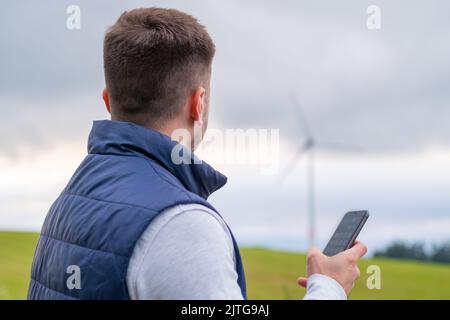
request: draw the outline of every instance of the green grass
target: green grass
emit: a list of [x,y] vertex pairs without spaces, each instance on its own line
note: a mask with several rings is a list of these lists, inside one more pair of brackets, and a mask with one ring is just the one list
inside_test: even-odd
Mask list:
[[[368,259],[360,262],[361,276],[351,295],[350,299],[450,299],[450,265],[436,264],[383,259]],[[295,283],[297,277],[305,274],[305,256],[302,254],[269,250],[260,248],[245,248],[241,250],[246,270],[249,299],[300,299],[306,291]],[[34,233],[6,232],[0,232],[0,299],[24,299],[26,296],[33,253],[38,236]],[[367,265],[378,265],[381,269],[381,290],[370,290],[365,286],[368,275],[366,271]]]
[[27,291],[30,276],[31,264],[35,247],[38,237],[37,233],[7,232],[0,232],[0,299],[25,299]]
[[[350,299],[450,299],[450,265],[387,259],[364,259],[359,264],[361,276],[351,293]],[[305,267],[306,257],[302,254],[276,251],[259,248],[245,248],[241,250],[245,265],[248,282],[248,289],[249,297],[253,299],[300,299],[305,293],[305,289],[299,287],[296,283],[297,277],[306,273]],[[376,265],[380,267],[381,273],[381,290],[369,290],[366,285],[367,280],[370,275],[366,272],[368,265]]]

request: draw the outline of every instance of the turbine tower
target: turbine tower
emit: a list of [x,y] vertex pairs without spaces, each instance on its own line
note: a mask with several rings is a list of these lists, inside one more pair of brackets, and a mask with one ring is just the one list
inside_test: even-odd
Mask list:
[[315,245],[316,236],[316,218],[315,179],[316,181],[315,173],[316,169],[315,162],[315,151],[317,148],[326,149],[331,149],[361,151],[363,150],[358,147],[348,146],[340,144],[332,143],[318,142],[310,128],[309,123],[295,94],[289,95],[292,104],[293,104],[297,119],[305,138],[304,143],[300,145],[281,175],[281,181],[284,181],[292,171],[294,171],[296,165],[303,156],[307,156],[307,178],[306,176],[307,196],[308,228],[307,232],[309,244],[309,249]]

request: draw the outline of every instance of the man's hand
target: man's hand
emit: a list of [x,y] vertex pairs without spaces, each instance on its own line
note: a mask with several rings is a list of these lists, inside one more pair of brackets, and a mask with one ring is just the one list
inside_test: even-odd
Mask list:
[[[307,259],[307,270],[308,276],[315,274],[322,274],[332,278],[338,282],[344,289],[347,295],[348,296],[354,285],[355,281],[359,278],[360,274],[359,268],[357,267],[357,263],[360,258],[365,255],[367,251],[367,247],[360,242],[356,241],[353,247],[332,257],[328,257],[318,250],[316,249],[311,249],[308,254]],[[306,288],[307,284],[307,278],[301,277],[297,279],[298,284]]]

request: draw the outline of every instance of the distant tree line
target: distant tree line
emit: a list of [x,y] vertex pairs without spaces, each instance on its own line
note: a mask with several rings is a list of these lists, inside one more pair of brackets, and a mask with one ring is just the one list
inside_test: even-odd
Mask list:
[[446,263],[450,263],[450,241],[440,244],[436,244],[432,245],[431,250],[426,250],[424,243],[416,242],[418,243],[409,243],[402,241],[395,241],[389,245],[388,245],[386,249],[376,251],[374,255],[376,257],[382,257],[402,259],[406,259],[422,261],[428,261]]

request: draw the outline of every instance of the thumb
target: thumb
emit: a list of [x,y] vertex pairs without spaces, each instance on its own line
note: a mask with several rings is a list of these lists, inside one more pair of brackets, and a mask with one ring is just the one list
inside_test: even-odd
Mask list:
[[299,277],[297,280],[297,283],[301,286],[305,288],[307,287],[307,278],[303,277]]
[[357,258],[358,259],[365,255],[367,252],[367,247],[359,241],[355,241],[355,244],[349,249],[347,251],[355,255]]

